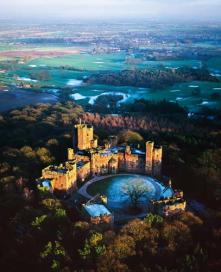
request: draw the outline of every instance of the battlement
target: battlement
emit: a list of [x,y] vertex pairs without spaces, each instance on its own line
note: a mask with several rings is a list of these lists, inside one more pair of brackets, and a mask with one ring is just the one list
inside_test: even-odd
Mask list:
[[63,163],[65,164],[60,164],[59,166],[53,165],[51,165],[47,167],[42,170],[42,179],[51,180],[51,186],[53,190],[62,191],[67,191],[72,190],[76,185],[77,177],[77,173],[76,162],[74,161],[70,163],[68,162]]
[[76,162],[72,163],[66,162],[63,164],[61,164],[57,166],[55,165],[50,165],[42,170],[43,173],[55,173],[66,174],[71,171],[76,167],[73,166],[76,166]]
[[67,158],[68,156],[68,161],[73,161],[75,159],[75,155],[74,150],[73,148],[68,148],[68,152],[67,150],[68,154],[68,155]]
[[85,128],[88,129],[92,129],[93,131],[93,126],[89,124],[83,123],[84,124],[80,123],[79,124],[75,124],[74,127],[77,128],[83,128],[81,129]]

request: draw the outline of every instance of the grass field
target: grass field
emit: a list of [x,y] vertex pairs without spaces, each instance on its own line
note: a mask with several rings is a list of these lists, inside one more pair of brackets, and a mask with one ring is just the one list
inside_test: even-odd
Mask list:
[[[89,54],[84,50],[80,53],[73,48],[68,47],[66,48],[57,46],[41,46],[35,47],[31,46],[26,48],[26,52],[35,52],[32,57],[25,58],[23,57],[15,57],[14,53],[9,57],[4,56],[2,52],[16,49],[12,46],[7,47],[4,45],[0,45],[0,70],[6,70],[6,73],[0,73],[0,86],[5,86],[8,88],[14,84],[30,84],[35,88],[39,89],[39,92],[51,92],[56,94],[56,90],[68,86],[74,89],[72,98],[77,100],[81,105],[93,101],[98,95],[109,93],[120,93],[125,94],[124,98],[124,102],[131,101],[135,99],[143,98],[153,100],[160,100],[165,99],[173,102],[177,102],[186,107],[191,111],[195,111],[204,106],[213,107],[221,107],[221,100],[215,101],[211,99],[211,94],[216,92],[221,94],[221,83],[203,82],[191,82],[175,85],[163,90],[152,91],[147,89],[130,87],[132,86],[119,87],[107,85],[88,85],[82,84],[83,79],[91,74],[101,71],[119,71],[125,69],[132,69],[137,68],[144,69],[153,69],[161,65],[166,67],[175,68],[183,66],[198,67],[203,64],[198,60],[145,61],[134,64],[127,64],[127,56],[125,52],[121,52],[109,54]],[[221,58],[214,58],[207,62],[208,68],[218,76],[221,70]],[[194,96],[194,89],[197,85],[200,90],[200,94]],[[63,52],[64,54],[59,56],[50,54],[53,50],[55,52]],[[39,51],[39,56],[35,54]]]

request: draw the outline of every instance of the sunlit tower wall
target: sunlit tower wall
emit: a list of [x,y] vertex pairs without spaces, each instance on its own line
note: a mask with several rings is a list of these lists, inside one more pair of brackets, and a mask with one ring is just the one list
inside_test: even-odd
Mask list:
[[152,175],[153,160],[153,156],[154,142],[150,141],[147,141],[146,144],[146,155],[145,166],[145,170],[146,174],[151,175]]
[[92,147],[93,139],[93,127],[89,125],[85,124],[76,124],[74,128],[74,135],[73,142],[75,151],[78,150],[82,150],[89,149]]
[[93,153],[91,153],[91,157],[90,164],[91,170],[90,168],[91,171],[91,173],[93,176],[96,172],[96,161],[95,154]]
[[68,147],[67,153],[68,161],[73,161],[75,159],[74,150],[75,149],[69,148]]
[[157,177],[161,177],[162,165],[162,146],[154,148],[153,153],[153,173],[152,171],[153,176]]

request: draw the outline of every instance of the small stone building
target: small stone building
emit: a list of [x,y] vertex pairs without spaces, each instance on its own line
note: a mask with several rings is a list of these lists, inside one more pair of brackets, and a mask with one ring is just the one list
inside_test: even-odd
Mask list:
[[154,200],[150,201],[150,210],[151,212],[159,215],[165,217],[172,215],[181,211],[185,211],[186,207],[186,201],[182,198],[178,198],[180,197],[173,196],[173,197],[166,199],[158,200]]
[[114,221],[114,219],[113,215],[103,204],[91,203],[89,204],[84,204],[82,207],[82,213],[86,220],[93,224],[99,225],[97,224],[103,224],[112,225]]

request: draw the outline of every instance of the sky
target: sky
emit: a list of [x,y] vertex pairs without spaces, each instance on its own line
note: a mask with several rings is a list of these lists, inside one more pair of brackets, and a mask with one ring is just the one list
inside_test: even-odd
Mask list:
[[144,18],[148,19],[155,18],[163,18],[191,20],[191,19],[198,20],[221,20],[221,0],[0,0],[0,19],[38,19],[89,19],[113,19],[117,18],[121,19]]

